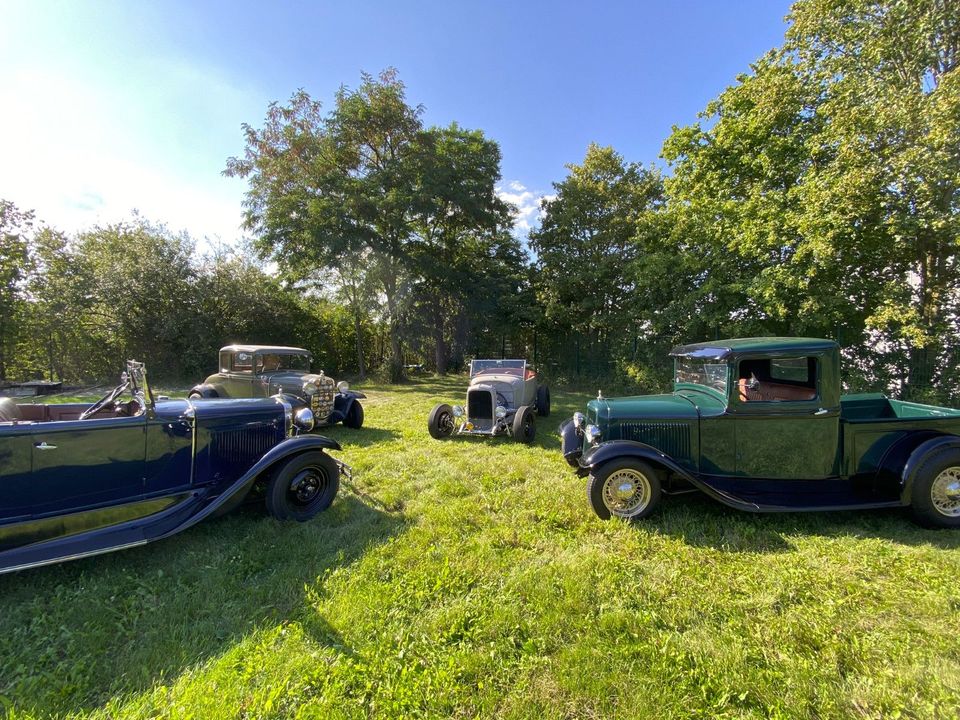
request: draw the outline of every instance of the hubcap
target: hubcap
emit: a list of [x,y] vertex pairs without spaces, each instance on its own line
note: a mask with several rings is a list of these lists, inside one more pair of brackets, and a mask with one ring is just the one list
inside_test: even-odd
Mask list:
[[602,497],[605,507],[614,515],[622,517],[629,517],[644,510],[650,502],[651,494],[651,488],[649,480],[639,471],[629,468],[616,471],[607,478],[602,489]]
[[954,466],[945,469],[938,474],[931,486],[931,499],[934,506],[939,513],[949,517],[960,517],[960,466]]
[[325,484],[325,475],[317,468],[310,467],[305,469],[296,475],[290,484],[290,493],[295,501],[299,504],[307,505],[316,499],[321,492]]

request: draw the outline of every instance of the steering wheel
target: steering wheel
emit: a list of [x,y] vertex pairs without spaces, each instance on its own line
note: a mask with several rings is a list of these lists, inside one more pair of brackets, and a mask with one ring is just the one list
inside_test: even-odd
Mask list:
[[92,417],[114,402],[128,387],[128,382],[122,384],[117,386],[103,397],[81,413],[78,419],[82,421]]

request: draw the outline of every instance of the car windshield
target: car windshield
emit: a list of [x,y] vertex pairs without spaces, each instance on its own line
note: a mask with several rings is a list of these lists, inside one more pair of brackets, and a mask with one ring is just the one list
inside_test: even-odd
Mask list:
[[693,384],[705,386],[718,391],[724,396],[727,392],[727,363],[712,359],[698,359],[687,357],[677,357],[675,367],[675,383]]
[[311,356],[303,354],[278,354],[266,353],[257,357],[257,373],[281,371],[297,371],[306,373],[310,372],[310,368]]
[[471,365],[470,377],[473,377],[479,374],[497,372],[522,376],[526,365],[526,360],[492,359],[485,360],[472,360]]

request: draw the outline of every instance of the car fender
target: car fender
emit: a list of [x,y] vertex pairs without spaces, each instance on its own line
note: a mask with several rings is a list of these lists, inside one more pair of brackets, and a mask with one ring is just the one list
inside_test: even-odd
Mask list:
[[182,524],[157,538],[164,537],[178,533],[220,510],[225,504],[240,502],[254,484],[259,476],[281,462],[295,455],[314,450],[343,450],[336,440],[321,435],[303,435],[288,438],[275,446],[268,452],[244,474],[201,510],[193,515]]
[[928,458],[948,448],[955,448],[960,449],[960,436],[944,434],[926,438],[913,448],[900,471],[901,493],[901,502],[905,505],[910,505],[912,500],[912,492],[915,480],[918,472]]
[[578,463],[581,469],[590,472],[595,468],[609,461],[623,457],[631,457],[649,461],[679,475],[701,488],[702,484],[689,470],[684,468],[663,452],[651,446],[641,442],[629,440],[610,440],[599,444],[589,449],[583,454]]
[[194,393],[199,393],[203,399],[207,399],[224,398],[228,397],[222,385],[216,384],[203,383],[194,386],[188,393],[188,396]]
[[561,439],[561,449],[564,458],[570,466],[576,469],[580,467],[579,460],[582,454],[582,436],[581,432],[577,430],[572,419],[569,419],[560,425],[559,432]]
[[338,392],[334,398],[334,407],[333,416],[338,416],[336,420],[342,420],[348,413],[354,402],[360,399],[364,399],[367,397],[362,393],[350,391],[343,393]]

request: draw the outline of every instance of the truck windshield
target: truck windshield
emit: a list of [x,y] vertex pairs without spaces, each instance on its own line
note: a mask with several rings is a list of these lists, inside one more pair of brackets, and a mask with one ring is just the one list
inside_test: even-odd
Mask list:
[[675,383],[682,383],[702,385],[718,391],[723,395],[727,395],[727,364],[713,359],[697,359],[685,357],[677,357],[675,367]]

